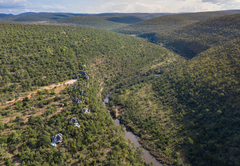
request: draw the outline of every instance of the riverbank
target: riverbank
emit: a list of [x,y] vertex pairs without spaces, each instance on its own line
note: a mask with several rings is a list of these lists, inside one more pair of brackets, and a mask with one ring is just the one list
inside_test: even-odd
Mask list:
[[[143,148],[142,147],[138,140],[139,137],[135,135],[130,131],[128,131],[124,125],[125,124],[121,124],[119,119],[114,119],[111,115],[109,111],[110,116],[114,122],[115,124],[120,125],[122,126],[125,132],[125,137],[128,141],[128,139],[131,140],[131,141],[134,145],[135,149],[140,148],[144,151],[143,152],[142,156],[145,160],[147,163],[151,163],[152,162],[154,166],[163,166],[160,162],[156,161],[158,160],[152,156],[149,151]],[[111,94],[108,94],[105,98],[103,102],[104,105],[106,106],[106,105],[109,101],[109,95]],[[119,115],[117,112],[116,115]],[[120,108],[119,106],[118,108]]]

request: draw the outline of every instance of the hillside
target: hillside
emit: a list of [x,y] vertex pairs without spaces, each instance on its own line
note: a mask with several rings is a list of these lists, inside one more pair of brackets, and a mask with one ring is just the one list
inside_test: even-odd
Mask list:
[[105,20],[106,20],[119,23],[128,24],[133,24],[147,19],[148,18],[135,16],[129,15],[122,15],[106,16],[101,15],[99,16],[94,16]]
[[152,18],[153,18],[164,15],[168,15],[168,13],[112,13],[90,14],[85,14],[63,13],[38,13],[30,12],[28,13],[23,13],[18,15],[14,15],[0,14],[0,21],[10,21],[19,22],[22,24],[28,24],[49,25],[72,26],[86,27],[90,27],[108,30],[112,30],[121,28],[127,26],[127,25],[136,23],[145,20]]
[[[63,18],[77,16],[94,16],[103,18],[106,17],[129,17],[129,16],[132,17],[148,19],[154,18],[165,15],[169,15],[171,13],[109,13],[91,14],[84,14],[78,13],[80,14],[70,13],[38,13],[31,12],[27,13],[22,13],[18,15],[6,14],[0,14],[0,18],[3,20],[8,21],[49,21],[58,19]],[[1,18],[2,17],[4,18]]]
[[239,165],[239,124],[239,104],[240,94],[239,92],[240,70],[239,19],[239,14],[236,14],[209,19],[164,32],[162,31],[157,33],[153,41],[173,50],[189,60],[185,61],[187,62],[168,65],[165,69],[163,65],[156,68],[154,73],[149,71],[145,75],[153,75],[151,79],[146,80],[134,84],[129,80],[125,85],[120,84],[115,87],[115,92],[111,97],[111,109],[113,114],[116,114],[123,124],[140,137],[140,141],[144,148],[149,149],[152,154],[159,160],[165,163],[181,165],[185,164],[205,166],[232,165]]
[[[56,24],[56,20],[64,18],[68,18],[72,21],[67,21],[68,19],[64,19],[59,21],[59,22],[63,22],[69,24],[67,25],[76,26],[75,23],[80,24],[82,24],[79,26],[92,27],[104,27],[100,29],[105,29],[107,28],[102,25],[107,24],[108,26],[109,27],[111,22],[113,24],[113,27],[119,28],[124,27],[117,24],[116,23],[128,24],[132,24],[148,19],[158,17],[164,15],[169,15],[169,13],[112,13],[90,14],[85,14],[63,13],[38,13],[31,12],[27,13],[24,13],[17,15],[0,14],[0,21],[16,21],[24,23],[30,23],[48,25],[52,25]],[[87,18],[83,17],[79,17],[78,20],[74,16],[83,16],[90,17],[88,21],[87,22]],[[103,21],[103,20],[107,20],[108,21]],[[69,18],[70,17],[74,17],[73,18]],[[86,25],[83,24],[86,23]]]
[[[1,101],[0,128],[1,132],[0,137],[0,144],[5,145],[0,148],[0,165],[11,165],[11,163],[21,163],[24,165],[42,165],[46,164],[55,165],[59,165],[65,163],[72,165],[79,163],[83,165],[94,165],[98,164],[107,165],[147,165],[140,155],[142,150],[135,150],[133,146],[124,137],[124,133],[122,128],[114,124],[107,111],[103,106],[100,96],[102,92],[106,93],[115,84],[133,77],[139,76],[153,66],[163,63],[169,60],[169,54],[171,54],[171,58],[182,58],[161,47],[133,37],[102,30],[89,28],[50,26],[11,24],[0,24],[0,43],[1,47],[0,58],[0,94]],[[62,85],[65,81],[73,79],[77,72],[82,70],[86,71],[90,78],[88,81],[80,77],[74,85]],[[59,133],[63,133],[63,142],[54,147],[50,145],[52,136]],[[68,121],[75,116],[80,124],[80,128],[68,125]],[[84,114],[81,110],[85,107],[91,110],[91,114]],[[76,99],[84,101],[76,105]],[[81,94],[81,90],[87,91],[87,94]],[[89,86],[82,86],[87,81]],[[86,66],[82,65],[83,62]]]
[[0,18],[3,17],[10,16],[12,14],[6,14],[0,13]]
[[[112,76],[121,75],[117,78],[133,75],[144,67],[154,65],[156,58],[160,61],[167,59],[168,51],[163,48],[136,38],[107,31],[86,28],[51,26],[24,25],[10,24],[1,24],[1,53],[0,51],[1,57],[0,62],[2,66],[0,71],[1,75],[1,90],[7,93],[10,92],[7,98],[1,98],[2,101],[11,99],[13,96],[12,92],[25,92],[29,90],[33,90],[36,86],[43,86],[73,78],[73,73],[82,68],[78,61],[82,61],[91,65],[96,62],[98,67],[108,68],[108,71],[103,71],[102,75],[109,75],[110,72]],[[125,66],[124,71],[128,72],[123,73],[123,69],[115,66]],[[41,72],[37,69],[41,68]]]
[[101,16],[105,17],[105,16],[109,17],[109,16],[113,17],[118,16],[130,16],[139,17],[143,18],[148,19],[154,18],[166,15],[170,15],[173,13],[100,13],[102,14],[97,14],[97,16]]
[[161,32],[157,32],[151,40],[155,43],[162,44],[166,47],[173,50],[184,57],[191,58],[195,56],[203,51],[215,46],[220,46],[233,39],[239,38],[240,34],[239,27],[239,18],[240,14],[235,14],[233,15],[223,16],[202,21],[186,26],[167,31]]
[[[64,18],[56,20],[56,22],[60,24],[75,25],[81,27],[90,27],[102,29],[109,30],[115,29],[126,26],[126,24],[110,21],[103,19],[99,17],[87,16],[78,16],[74,17]],[[116,22],[116,18],[109,17],[111,18],[108,19],[115,19]],[[120,18],[120,20],[124,18]],[[122,22],[124,22],[123,19]]]
[[160,31],[172,29],[186,25],[203,20],[204,20],[215,17],[227,15],[238,12],[239,13],[240,11],[219,11],[215,12],[210,12],[192,13],[180,14],[168,15],[155,18],[146,20],[132,25],[115,30],[113,31],[126,34],[143,35],[143,37],[151,37],[152,33],[157,32],[155,31]]
[[111,98],[112,100],[111,106],[115,105],[112,110],[117,109],[117,114],[123,124],[140,137],[140,141],[145,148],[148,148],[153,155],[165,163],[177,164],[186,163],[193,165],[205,166],[232,165],[240,165],[239,153],[240,146],[239,142],[240,128],[239,124],[240,110],[239,102],[240,98],[240,88],[239,83],[240,79],[240,55],[239,39],[221,46],[217,46],[203,52],[192,59],[182,64],[172,67],[167,70],[162,70],[162,74],[158,77],[152,78],[153,80],[131,86],[117,86],[114,93]]

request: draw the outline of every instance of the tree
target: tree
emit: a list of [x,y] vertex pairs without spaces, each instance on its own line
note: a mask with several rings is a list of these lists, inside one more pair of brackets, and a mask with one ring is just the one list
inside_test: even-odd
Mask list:
[[38,147],[45,146],[49,146],[51,143],[51,139],[48,135],[44,135],[39,139],[38,143]]
[[0,130],[4,130],[5,129],[4,124],[1,120],[0,122]]

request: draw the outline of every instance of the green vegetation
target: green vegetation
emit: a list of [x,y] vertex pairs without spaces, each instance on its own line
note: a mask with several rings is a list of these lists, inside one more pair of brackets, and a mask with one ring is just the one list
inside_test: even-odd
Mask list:
[[63,13],[30,13],[28,14],[12,15],[5,15],[1,17],[0,18],[1,20],[10,21],[29,22],[32,21],[36,22],[34,21],[49,21],[58,19],[63,18],[77,16],[82,14]]
[[[240,75],[239,14],[207,19],[211,17],[228,14],[227,12],[211,12],[209,13],[174,15],[159,17],[155,25],[149,20],[152,26],[136,29],[129,34],[139,34],[153,42],[164,45],[183,56],[182,57],[159,46],[134,37],[98,29],[60,26],[48,26],[5,24],[0,24],[0,97],[1,101],[0,144],[7,145],[0,148],[0,165],[9,165],[19,162],[23,165],[73,165],[79,163],[83,165],[147,165],[140,156],[140,150],[135,150],[131,144],[124,139],[124,133],[122,128],[115,125],[110,118],[107,110],[102,106],[102,98],[114,87],[114,93],[109,97],[110,101],[108,105],[112,114],[120,119],[123,124],[135,134],[139,136],[139,140],[143,147],[149,150],[156,158],[164,163],[182,166],[186,164],[204,166],[233,165],[239,165],[240,105]],[[106,29],[111,26],[101,24],[108,19],[113,19],[116,26],[128,21],[127,16],[115,16],[102,15],[102,18],[80,16],[57,20],[65,24],[85,22],[82,26],[88,25]],[[54,88],[48,85],[60,83],[72,79],[79,70],[85,70],[90,77],[87,87],[82,85],[87,81],[81,77],[74,85],[60,85]],[[50,145],[51,137],[58,133],[63,133],[63,142],[54,148]],[[67,122],[73,117],[77,117],[81,127],[77,128]],[[85,114],[80,111],[85,107],[91,110],[91,114]],[[80,99],[84,102],[77,104],[73,103],[76,98]],[[87,91],[86,95],[81,95],[81,90]],[[159,22],[167,24],[159,27]],[[19,101],[10,101],[17,98]]]
[[121,21],[116,21],[116,18],[112,18],[117,22],[113,22],[111,19],[112,17],[107,20],[100,18],[102,17],[86,16],[75,16],[77,17],[64,18],[56,20],[56,22],[61,24],[63,23],[69,25],[74,25],[82,27],[92,27],[101,29],[110,30],[115,29],[126,26],[126,24],[120,23],[116,23]]
[[98,16],[98,17],[109,21],[121,23],[128,24],[133,24],[147,19],[143,17],[142,17],[127,15],[118,15],[114,16]]
[[162,15],[166,15],[167,14],[157,13],[114,13],[92,14],[83,14],[63,13],[25,13],[27,14],[13,15],[0,14],[0,21],[8,21],[25,24],[31,24],[52,25],[60,25],[71,26],[90,27],[103,29],[108,30],[112,30],[124,27],[128,25],[128,24],[132,24],[148,19],[157,17]]
[[154,18],[164,15],[168,15],[168,13],[112,13],[92,14],[83,14],[63,13],[25,13],[23,14],[16,15],[4,14],[0,14],[0,20],[11,21],[18,21],[23,22],[28,21],[26,22],[33,21],[50,21],[59,19],[64,18],[78,16],[92,16],[99,17],[105,19],[109,19],[113,18],[112,21],[115,22],[127,23],[128,24],[133,21],[135,23],[142,20]]
[[[0,63],[1,67],[0,71],[1,97],[0,144],[4,145],[0,150],[0,165],[11,165],[14,163],[20,163],[23,165],[73,165],[77,163],[84,165],[147,165],[131,144],[124,139],[124,132],[120,126],[116,126],[110,118],[106,108],[103,107],[100,96],[101,94],[106,94],[109,88],[122,81],[134,78],[140,78],[140,76],[151,68],[167,61],[171,61],[176,62],[180,57],[159,46],[147,42],[137,38],[103,30],[88,28],[32,25],[8,24],[0,24],[0,44],[1,42]],[[55,89],[48,85],[61,83],[74,77],[76,73],[81,70],[87,71],[90,77],[88,88],[82,85],[86,80],[79,78],[77,83],[72,86],[59,86]],[[58,133],[63,133],[63,142],[54,148],[50,145],[51,137]],[[68,120],[73,117],[77,117],[81,127],[77,128],[68,124]],[[91,114],[84,114],[80,112],[83,107],[87,107],[91,110]],[[81,104],[73,104],[76,98],[85,98],[85,102]],[[88,91],[85,96],[81,95],[79,89]],[[80,88],[74,89],[75,85]],[[80,63],[86,64],[86,67]],[[42,89],[44,85],[46,89]]]
[[161,43],[166,47],[173,50],[184,57],[191,58],[195,56],[203,51],[215,46],[220,46],[225,44],[229,41],[238,38],[240,33],[239,28],[239,18],[240,14],[234,14],[236,15],[231,15],[220,17],[210,19],[202,21],[186,26],[171,30],[170,31],[158,32],[155,35],[151,40],[155,43]]
[[140,35],[140,37],[151,38],[151,36],[155,34],[154,33],[158,31],[162,31],[172,29],[186,25],[203,20],[204,20],[215,17],[227,15],[234,13],[236,13],[236,11],[221,11],[217,12],[209,12],[195,13],[179,14],[163,16],[147,20],[131,25],[115,30],[113,30],[120,33],[129,34]]
[[[239,18],[238,14],[203,21],[187,26],[181,28],[182,32],[175,30],[175,40],[179,37],[182,39],[179,43],[184,49],[184,43],[190,39],[208,44],[209,50],[202,49],[201,53],[184,63],[170,66],[166,69],[159,69],[161,75],[134,86],[128,86],[128,82],[124,85],[116,86],[115,92],[112,96],[112,104],[121,108],[118,113],[121,121],[132,131],[139,136],[140,141],[145,148],[149,149],[154,156],[165,163],[180,165],[187,164],[204,166],[233,165],[239,165],[240,161],[239,151],[240,147],[239,140],[239,122],[240,116],[239,112],[240,88],[239,84],[240,78],[240,51],[238,26]],[[188,34],[193,37],[182,38]]]
[[[1,24],[0,33],[1,52],[0,63],[1,67],[0,71],[1,77],[0,78],[1,104],[20,96],[24,93],[35,90],[39,87],[68,80],[74,77],[74,73],[84,68],[79,62],[83,62],[92,67],[91,70],[95,69],[94,73],[100,73],[99,79],[103,78],[103,74],[107,81],[110,77],[118,79],[134,76],[138,72],[147,67],[168,59],[168,51],[160,47],[132,37],[101,30],[86,28],[50,26],[25,25],[7,24]],[[160,59],[157,63],[154,59]]]
[[[76,85],[79,89],[73,89],[73,86],[69,86],[57,93],[51,93],[47,90],[40,91],[29,99],[27,98],[3,109],[1,119],[6,120],[5,125],[0,124],[1,135],[0,133],[1,150],[0,165],[15,165],[11,162],[20,163],[25,166],[36,165],[74,165],[78,164],[83,165],[141,165],[149,166],[144,161],[138,152],[134,149],[133,145],[124,138],[124,130],[119,126],[115,125],[99,98],[97,98],[97,90],[91,80],[89,82],[90,86],[87,88],[81,85],[87,80],[79,79]],[[83,89],[87,91],[86,102],[83,104],[73,104],[74,99],[81,96],[79,88]],[[51,137],[58,133],[63,133],[63,142],[54,147],[51,144]],[[67,123],[73,117],[77,117],[80,128]],[[81,112],[82,107],[87,107],[91,110],[91,114],[85,114]],[[59,90],[58,88],[51,92]]]

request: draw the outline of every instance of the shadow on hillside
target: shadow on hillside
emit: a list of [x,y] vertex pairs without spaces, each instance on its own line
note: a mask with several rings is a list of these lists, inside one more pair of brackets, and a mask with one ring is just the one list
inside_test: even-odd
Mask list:
[[132,16],[128,16],[124,17],[112,17],[106,20],[120,23],[128,24],[132,24],[137,23],[141,21],[145,21],[142,19],[137,17]]
[[187,59],[191,59],[198,55],[200,53],[210,48],[209,46],[204,45],[201,43],[197,41],[188,41],[181,39],[166,42],[166,38],[165,40],[165,44],[158,36],[157,38],[157,33],[144,33],[146,34],[142,34],[138,35],[138,37],[146,39],[150,42],[156,44],[160,45],[174,52]]

